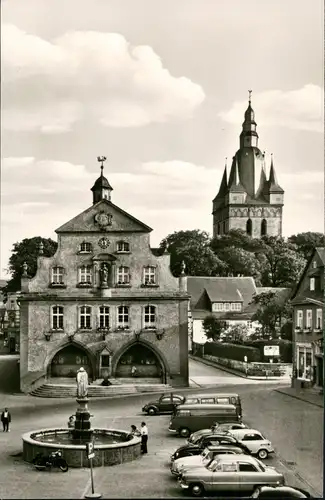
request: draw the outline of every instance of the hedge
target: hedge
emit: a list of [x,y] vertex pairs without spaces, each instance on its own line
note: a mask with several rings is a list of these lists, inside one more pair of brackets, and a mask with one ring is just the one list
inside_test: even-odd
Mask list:
[[217,357],[231,359],[244,362],[244,357],[246,356],[248,362],[258,362],[261,358],[260,349],[253,347],[239,345],[227,343],[207,342],[204,346],[204,355],[212,355]]
[[269,345],[279,345],[280,356],[280,361],[286,363],[292,363],[293,350],[293,346],[292,342],[287,340],[279,339],[269,340],[262,339],[258,340],[252,341],[247,341],[246,344],[252,347],[258,348],[260,352],[261,361],[265,361],[270,358],[264,355],[264,346]]

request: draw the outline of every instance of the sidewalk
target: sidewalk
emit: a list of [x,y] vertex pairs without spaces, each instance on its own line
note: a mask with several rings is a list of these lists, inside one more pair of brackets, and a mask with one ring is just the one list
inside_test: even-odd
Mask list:
[[285,387],[280,389],[274,389],[276,392],[284,394],[288,396],[322,408],[324,408],[324,394],[319,394],[319,390],[307,389],[298,389],[290,387]]
[[223,371],[248,380],[254,380],[273,381],[281,383],[285,383],[288,384],[291,379],[287,378],[280,377],[262,376],[247,376],[243,373],[234,369],[225,366],[209,360],[194,356],[189,354],[189,358],[207,365],[214,367]]

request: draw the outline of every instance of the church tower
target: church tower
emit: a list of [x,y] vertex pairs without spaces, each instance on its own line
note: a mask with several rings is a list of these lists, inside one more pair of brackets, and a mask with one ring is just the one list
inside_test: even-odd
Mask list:
[[93,204],[95,204],[100,201],[104,199],[111,201],[111,193],[113,189],[104,175],[103,176],[104,162],[106,161],[106,157],[98,157],[97,159],[101,164],[101,173],[100,177],[96,180],[91,190],[93,193]]
[[256,130],[255,114],[251,104],[251,91],[249,91],[249,101],[242,126],[242,131],[240,135],[240,147],[232,159],[229,180],[227,174],[227,164],[225,167],[219,190],[213,201],[213,237],[227,233],[232,229],[241,229],[254,238],[259,238],[265,235],[282,236],[282,213],[284,201],[284,190],[278,185],[272,154],[269,174],[267,178],[265,159],[265,153],[261,152],[258,146],[259,137]]

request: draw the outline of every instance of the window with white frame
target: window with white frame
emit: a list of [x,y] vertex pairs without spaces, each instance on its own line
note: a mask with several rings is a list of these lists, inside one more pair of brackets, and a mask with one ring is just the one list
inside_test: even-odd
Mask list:
[[118,242],[117,243],[117,252],[122,253],[126,253],[130,251],[130,246],[128,242],[124,241],[120,241]]
[[298,345],[296,353],[297,372],[298,378],[306,380],[312,380],[313,375],[312,360],[312,350],[310,347]]
[[224,307],[225,311],[229,311],[230,309],[230,303],[226,303],[228,302],[224,303]]
[[296,315],[296,327],[300,329],[302,329],[303,325],[303,311],[301,310],[297,310]]
[[314,291],[315,289],[315,278],[313,277],[311,278],[310,279],[310,284],[309,282],[310,286],[310,291]]
[[307,329],[311,329],[312,327],[312,312],[314,312],[310,309],[307,309],[306,312],[306,327]]
[[322,329],[323,325],[323,312],[320,308],[316,310],[316,328],[318,329]]
[[250,329],[252,328],[252,321],[250,320],[249,319],[246,323],[247,328]]
[[223,309],[223,303],[213,303],[212,306],[212,311],[217,312],[222,311]]
[[123,305],[118,307],[118,328],[121,329],[128,328],[129,326],[129,307]]
[[241,311],[242,307],[242,304],[240,302],[236,302],[238,303],[235,303],[235,310],[240,311]]
[[109,322],[110,316],[110,310],[108,306],[100,306],[99,309],[99,328],[103,328],[108,329],[110,324],[110,320]]
[[91,284],[92,282],[92,266],[90,265],[84,265],[79,268],[79,283],[82,284]]
[[91,329],[91,324],[92,310],[91,306],[81,306],[79,310],[79,328],[82,329]]
[[56,266],[52,268],[52,273],[51,280],[52,284],[63,284],[64,282],[64,277],[63,279],[64,273],[64,268],[59,266]]
[[153,266],[145,266],[143,272],[143,281],[145,285],[152,285],[156,284],[156,268]]
[[144,307],[144,328],[147,329],[151,329],[156,328],[156,307],[151,305],[148,305]]
[[51,323],[51,328],[54,330],[63,330],[64,326],[64,310],[63,306],[53,306],[52,308]]
[[230,305],[230,309],[231,311],[235,311],[236,309],[236,303],[231,303]]
[[124,266],[120,266],[117,271],[117,284],[129,284],[130,282],[130,271],[129,267]]
[[83,253],[90,253],[92,251],[92,247],[91,243],[87,242],[82,242],[80,245],[80,252]]

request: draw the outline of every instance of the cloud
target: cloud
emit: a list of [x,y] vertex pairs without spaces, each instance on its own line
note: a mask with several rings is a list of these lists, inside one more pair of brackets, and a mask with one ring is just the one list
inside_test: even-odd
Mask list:
[[12,25],[3,25],[2,30],[3,57],[2,62],[3,88],[3,127],[10,130],[38,130],[44,133],[61,133],[70,130],[78,120],[93,120],[109,127],[138,127],[150,124],[190,118],[193,112],[203,101],[205,97],[202,87],[185,77],[174,77],[163,65],[161,60],[150,46],[132,46],[121,34],[90,31],[78,31],[70,32],[50,42],[25,32]]
[[[252,105],[256,113],[256,120],[260,126],[269,126],[284,127],[296,130],[306,130],[316,132],[324,132],[322,111],[323,113],[323,90],[318,85],[308,84],[299,89],[287,91],[275,90],[270,90],[252,95]],[[243,120],[243,111],[247,106],[247,101],[238,101],[233,103],[230,109],[219,113],[219,115],[225,122],[237,124]]]

